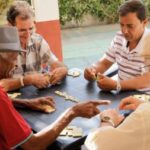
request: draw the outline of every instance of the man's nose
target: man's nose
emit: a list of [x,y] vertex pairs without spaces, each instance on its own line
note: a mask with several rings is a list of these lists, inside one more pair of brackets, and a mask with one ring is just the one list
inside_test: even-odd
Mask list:
[[26,30],[25,35],[27,36],[25,37],[30,37],[31,33],[31,31],[30,30]]
[[127,27],[123,27],[122,30],[125,35],[126,33],[127,35],[128,31]]

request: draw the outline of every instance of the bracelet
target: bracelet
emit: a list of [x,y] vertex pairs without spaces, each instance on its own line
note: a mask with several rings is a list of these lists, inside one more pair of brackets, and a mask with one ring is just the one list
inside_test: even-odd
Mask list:
[[117,82],[117,84],[116,88],[117,94],[121,91],[121,85],[119,79],[115,82]]
[[23,82],[24,77],[22,76],[20,77],[20,81],[22,88],[24,85],[24,80]]

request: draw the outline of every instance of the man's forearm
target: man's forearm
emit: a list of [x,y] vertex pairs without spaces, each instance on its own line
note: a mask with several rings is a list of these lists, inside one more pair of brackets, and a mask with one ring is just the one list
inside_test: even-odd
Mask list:
[[46,149],[47,146],[54,142],[59,135],[62,130],[70,123],[75,116],[75,114],[71,111],[73,110],[69,109],[63,113],[54,123],[41,131],[35,134],[34,135],[29,141],[22,145],[22,146],[25,150],[30,145],[31,149],[33,146],[35,150],[37,149],[40,150]]
[[59,61],[57,61],[51,64],[52,71],[53,70],[59,67],[63,67],[67,70],[68,70],[66,65],[63,63]]
[[120,82],[122,91],[123,90],[135,90],[145,88],[150,87],[150,73],[147,73],[141,76],[137,77],[136,77],[132,79],[126,80],[121,80]]
[[107,59],[104,59],[100,60],[92,65],[93,68],[96,69],[97,74],[98,72],[103,74],[103,73],[109,69],[113,63],[107,60]]
[[19,107],[28,107],[28,104],[31,102],[29,100],[25,99],[11,99],[13,103],[14,106]]
[[[7,78],[9,79],[4,79],[0,80],[0,86],[3,87],[6,92],[15,90],[21,88],[22,86],[20,79],[21,78]],[[24,76],[23,79],[23,84],[26,85],[31,85],[32,84],[32,80],[30,76]]]
[[10,78],[8,79],[4,79],[0,80],[0,86],[3,87],[3,88],[6,92],[9,91],[15,90],[21,87],[21,83],[19,77],[18,79],[16,78],[17,79]]

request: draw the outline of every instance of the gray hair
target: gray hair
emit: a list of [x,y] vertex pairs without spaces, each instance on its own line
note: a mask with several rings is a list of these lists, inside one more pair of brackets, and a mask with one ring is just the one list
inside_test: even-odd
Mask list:
[[24,1],[18,0],[14,2],[10,7],[7,12],[7,20],[10,24],[15,25],[16,17],[20,16],[22,20],[25,20],[30,18],[34,18],[35,16],[35,15],[32,8],[31,7],[28,2]]

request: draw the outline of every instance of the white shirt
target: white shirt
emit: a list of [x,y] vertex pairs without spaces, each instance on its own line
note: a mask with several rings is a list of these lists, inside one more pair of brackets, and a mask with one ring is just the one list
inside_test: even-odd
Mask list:
[[150,150],[150,103],[148,102],[149,103],[144,103],[139,106],[132,114],[125,119],[123,123],[116,128],[110,127],[112,126],[103,127],[96,129],[89,134],[85,142],[86,147],[90,150]]
[[[125,38],[122,32],[118,32],[114,38],[111,44],[104,57],[105,58],[110,61],[114,63],[116,62],[118,66],[118,76],[120,80],[125,80],[132,79],[136,77],[140,76],[147,72],[150,72],[144,66],[146,65],[144,59],[144,57],[141,57],[140,54],[142,49],[143,41],[146,35],[150,33],[150,29],[145,28],[145,30],[139,42],[135,48],[130,51],[127,45],[128,41]],[[146,87],[148,88],[140,89],[138,90],[143,91],[149,93],[150,93],[150,87]]]

